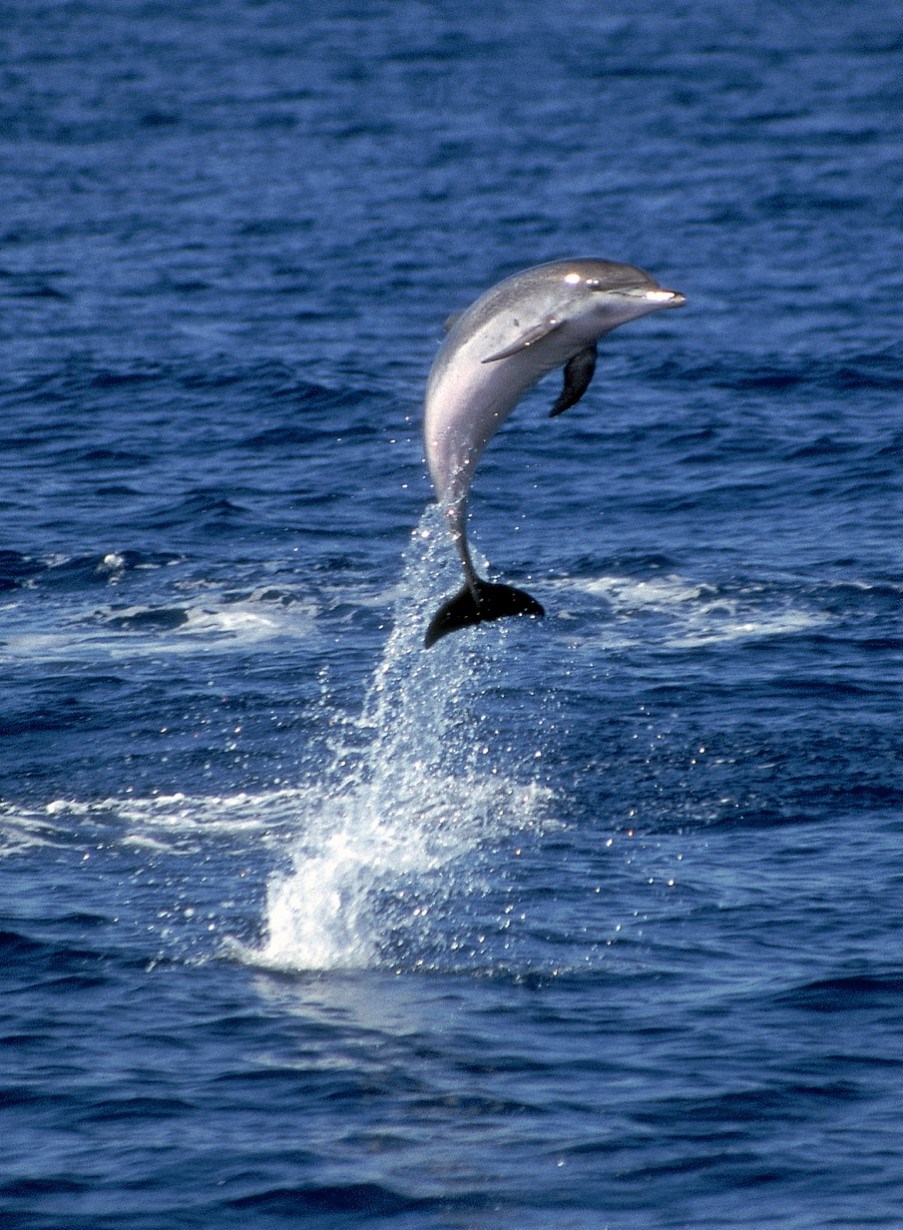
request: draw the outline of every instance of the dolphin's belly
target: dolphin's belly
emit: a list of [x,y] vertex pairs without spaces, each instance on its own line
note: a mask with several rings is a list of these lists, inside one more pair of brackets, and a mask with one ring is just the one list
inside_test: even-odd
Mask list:
[[427,388],[424,418],[424,435],[427,459],[432,479],[441,504],[452,504],[466,497],[475,467],[488,442],[530,388],[571,356],[581,343],[565,336],[549,338],[535,347],[494,363],[483,363],[483,357],[493,354],[494,339],[481,335],[454,352],[444,363],[441,350]]

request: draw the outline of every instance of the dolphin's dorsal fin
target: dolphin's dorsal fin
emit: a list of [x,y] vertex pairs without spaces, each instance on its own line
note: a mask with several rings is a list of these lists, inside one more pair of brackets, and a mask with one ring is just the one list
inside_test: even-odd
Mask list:
[[560,327],[563,322],[554,317],[550,317],[540,323],[528,329],[517,337],[515,341],[500,351],[482,360],[483,364],[490,363],[512,356],[542,340]]
[[587,390],[594,374],[597,357],[597,345],[592,343],[572,357],[564,367],[564,387],[550,413],[550,417],[555,417],[576,404]]
[[451,331],[463,314],[463,312],[455,312],[448,316],[443,325],[443,330],[447,333]]

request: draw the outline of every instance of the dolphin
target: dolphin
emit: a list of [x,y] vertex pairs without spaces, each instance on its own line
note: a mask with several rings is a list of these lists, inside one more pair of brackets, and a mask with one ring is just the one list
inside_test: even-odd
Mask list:
[[452,631],[511,615],[544,615],[543,607],[530,594],[510,586],[491,583],[476,575],[466,536],[467,501],[474,471],[486,445],[528,390],[555,369],[564,365],[564,386],[550,413],[555,417],[576,404],[585,393],[595,372],[597,339],[623,323],[662,309],[684,305],[684,295],[661,287],[648,273],[629,265],[598,259],[558,260],[531,267],[498,283],[446,324],[447,335],[432,365],[425,393],[424,436],[427,461],[434,488],[464,572],[464,587],[441,607],[428,626],[424,642],[427,648]]

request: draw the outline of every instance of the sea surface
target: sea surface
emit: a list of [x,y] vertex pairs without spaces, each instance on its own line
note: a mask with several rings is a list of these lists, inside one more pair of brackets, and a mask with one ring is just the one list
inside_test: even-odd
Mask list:
[[[890,0],[660,0],[452,3],[447,0],[8,0],[0,10],[0,1222],[11,1230],[666,1230],[898,1230],[903,1224],[903,173],[903,18]],[[476,474],[470,531],[485,572],[533,592],[548,616],[471,628],[423,650],[425,623],[461,579],[427,484],[420,437],[422,391],[447,318],[501,278],[543,260],[582,255],[634,263],[687,296],[687,307],[628,325],[603,340],[595,382],[578,407],[550,422],[560,376],[539,385],[496,438]]]

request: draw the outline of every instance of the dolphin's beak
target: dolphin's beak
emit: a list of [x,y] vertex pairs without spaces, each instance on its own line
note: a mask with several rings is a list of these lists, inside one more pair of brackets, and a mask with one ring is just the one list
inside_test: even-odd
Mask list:
[[645,292],[645,297],[647,300],[659,304],[663,307],[671,308],[683,306],[686,302],[686,297],[679,292],[671,290],[659,288]]

